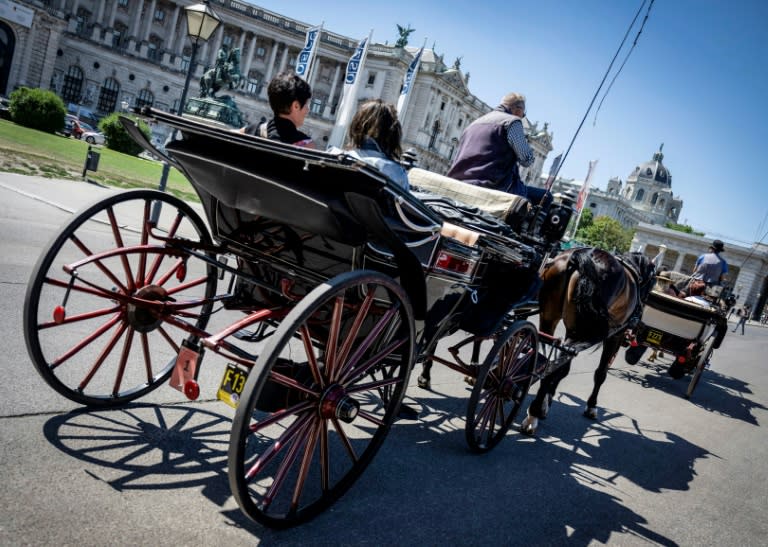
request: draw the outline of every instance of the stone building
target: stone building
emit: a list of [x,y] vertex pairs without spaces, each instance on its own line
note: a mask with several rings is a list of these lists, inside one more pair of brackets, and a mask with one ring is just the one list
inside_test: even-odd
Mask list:
[[[677,223],[684,201],[678,196],[673,196],[672,185],[672,176],[669,170],[663,163],[662,145],[649,161],[637,165],[627,178],[625,183],[618,177],[610,178],[605,191],[593,185],[590,188],[585,206],[590,208],[594,216],[606,216],[616,219],[625,227],[636,227],[640,222],[662,226],[669,222]],[[558,178],[553,187],[554,191],[570,190],[576,193],[580,190],[582,181]],[[542,187],[547,177],[539,176],[538,185]]]
[[[102,116],[127,106],[148,106],[176,112],[191,58],[192,44],[187,34],[184,8],[196,2],[192,0],[4,0],[0,14],[0,95],[22,86],[52,89],[68,103]],[[212,66],[221,45],[240,49],[243,86],[230,92],[250,122],[271,116],[265,86],[277,72],[294,67],[308,28],[313,26],[238,0],[210,0],[210,6],[223,21],[212,37],[199,46],[189,96],[197,95],[199,82],[206,68]],[[404,127],[403,149],[415,148],[420,166],[440,173],[446,173],[464,127],[492,108],[469,91],[469,73],[462,72],[459,59],[448,67],[440,54],[425,48],[402,123]],[[305,129],[321,147],[330,137],[341,96],[346,65],[361,37],[347,37],[323,28],[309,81],[314,91]],[[358,101],[376,97],[396,104],[407,68],[419,48],[372,43],[364,66]],[[552,134],[537,124],[527,126],[537,159],[522,175],[528,180],[537,180],[551,145]],[[499,89],[500,97],[509,90]]]

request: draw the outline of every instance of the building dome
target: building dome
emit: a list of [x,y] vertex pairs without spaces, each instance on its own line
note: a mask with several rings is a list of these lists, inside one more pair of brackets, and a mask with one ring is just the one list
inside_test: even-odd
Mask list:
[[640,179],[669,187],[671,187],[672,177],[670,171],[662,164],[663,156],[662,149],[663,143],[653,156],[652,160],[643,163],[635,168],[628,178],[628,182]]

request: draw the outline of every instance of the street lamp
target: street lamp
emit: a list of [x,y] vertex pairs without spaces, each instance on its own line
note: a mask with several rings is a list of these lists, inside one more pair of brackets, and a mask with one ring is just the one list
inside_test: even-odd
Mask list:
[[[187,25],[187,32],[192,42],[192,51],[178,110],[179,116],[183,115],[188,91],[192,75],[195,70],[195,62],[198,45],[200,40],[207,41],[219,26],[221,19],[209,6],[209,0],[205,0],[201,3],[195,4],[184,8]],[[169,170],[169,164],[164,161],[159,186],[159,191],[165,191]],[[157,201],[154,205],[150,221],[156,225],[159,218],[161,202]]]
[[209,7],[209,0],[204,0],[203,2],[189,6],[185,8],[185,13],[188,35],[192,41],[192,50],[187,73],[179,107],[179,115],[183,115],[187,95],[191,77],[195,69],[195,62],[198,45],[200,40],[207,41],[216,30],[221,22],[219,16]]

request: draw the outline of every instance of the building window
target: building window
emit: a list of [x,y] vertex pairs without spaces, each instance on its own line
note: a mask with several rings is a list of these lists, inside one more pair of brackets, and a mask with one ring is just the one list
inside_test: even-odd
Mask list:
[[135,101],[135,106],[138,107],[149,106],[153,106],[154,102],[154,95],[150,90],[146,89],[141,89]]
[[119,7],[127,9],[128,8],[129,0],[118,0],[117,3],[117,4]]
[[233,36],[228,34],[227,34],[223,36],[222,42],[222,46],[226,46],[227,50],[231,50],[234,42]]
[[66,103],[72,102],[75,103],[79,103],[81,99],[83,80],[83,71],[78,67],[73,65],[69,67],[66,75],[65,75],[61,93],[62,100]]
[[100,93],[97,108],[99,112],[107,113],[115,111],[117,106],[117,101],[120,89],[119,83],[113,78],[109,78],[105,80]]
[[640,188],[642,189],[639,189],[635,197],[635,201],[642,201],[644,197],[644,189]]
[[158,51],[157,46],[153,43],[149,42],[151,43],[148,44],[147,57],[150,60],[157,61],[158,59]]
[[440,110],[443,111],[445,110],[446,103],[443,101],[442,101],[440,106]]
[[651,199],[651,205],[655,205],[657,203],[658,199],[658,193],[654,193]]
[[165,12],[163,9],[159,8],[155,10],[154,15],[154,21],[158,23],[163,24],[165,20]]
[[322,115],[324,106],[326,99],[321,96],[314,96],[311,100],[310,108],[310,112],[316,115]]
[[433,150],[435,147],[437,137],[440,130],[440,120],[435,120],[430,137],[428,148]]
[[257,47],[255,52],[255,56],[260,58],[264,58],[266,54],[266,51],[264,47]]
[[366,85],[370,87],[372,87],[375,83],[376,77],[376,73],[374,72],[369,72],[367,83]]

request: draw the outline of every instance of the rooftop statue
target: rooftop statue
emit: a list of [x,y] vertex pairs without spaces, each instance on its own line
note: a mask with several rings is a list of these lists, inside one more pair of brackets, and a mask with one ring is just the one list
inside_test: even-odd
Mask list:
[[411,29],[409,24],[407,28],[397,24],[398,34],[399,32],[399,37],[395,44],[395,47],[404,48],[408,43],[408,39],[409,35],[417,29]]

